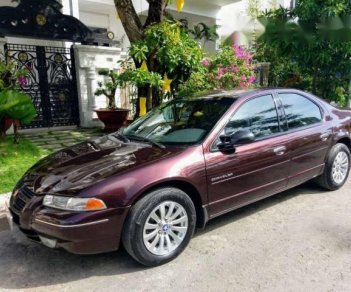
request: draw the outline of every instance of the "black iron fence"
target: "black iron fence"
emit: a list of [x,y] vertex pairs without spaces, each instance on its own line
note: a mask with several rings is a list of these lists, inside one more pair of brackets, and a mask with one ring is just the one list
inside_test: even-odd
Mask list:
[[50,47],[26,45],[14,44],[7,44],[5,47],[5,54],[8,62],[15,62],[18,69],[27,69],[29,72],[29,76],[23,86],[23,90],[31,96],[35,107],[37,111],[37,118],[30,124],[22,128],[33,128],[63,126],[78,125],[79,121],[78,98],[76,84],[76,79],[73,56],[74,56],[70,49],[61,47]]

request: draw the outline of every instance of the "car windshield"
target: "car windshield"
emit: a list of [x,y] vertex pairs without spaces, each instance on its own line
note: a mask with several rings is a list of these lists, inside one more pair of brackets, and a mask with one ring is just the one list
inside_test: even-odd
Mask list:
[[137,139],[156,143],[172,145],[192,145],[202,142],[203,140],[212,129],[220,118],[229,108],[235,100],[233,97],[206,97],[208,98],[188,99],[176,99],[164,104],[157,108],[152,110],[146,115],[138,119],[122,131],[123,135],[131,139]]

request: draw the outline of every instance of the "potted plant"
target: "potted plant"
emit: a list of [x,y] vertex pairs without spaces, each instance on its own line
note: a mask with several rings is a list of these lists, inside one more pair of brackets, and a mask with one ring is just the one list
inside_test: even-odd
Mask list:
[[18,128],[20,124],[28,124],[36,117],[36,111],[34,107],[30,95],[23,93],[23,92],[21,87],[25,85],[27,81],[28,70],[18,70],[14,63],[7,63],[3,60],[0,59],[0,141],[4,141],[6,136],[6,132],[10,126],[14,123],[15,136],[14,137],[14,142],[18,144],[19,140]]
[[133,86],[139,88],[146,88],[145,97],[150,101],[151,88],[161,88],[163,84],[162,76],[157,73],[151,72],[142,68],[134,68],[127,64],[128,60],[121,64],[124,68],[124,71],[120,74],[112,70],[103,69],[98,71],[99,75],[107,77],[107,81],[98,83],[99,88],[96,90],[95,95],[98,96],[104,95],[108,100],[108,104],[107,108],[100,109],[96,110],[98,117],[105,125],[105,131],[116,131],[126,122],[130,109],[116,108],[115,98],[117,87],[124,88],[128,86]]
[[119,79],[119,75],[116,71],[103,69],[98,71],[99,75],[106,77],[107,81],[98,83],[99,88],[96,90],[95,95],[98,96],[104,95],[108,101],[107,108],[101,108],[96,111],[98,118],[104,123],[105,127],[105,131],[111,132],[116,131],[123,126],[123,125],[127,120],[130,110],[116,107],[115,97],[117,89],[120,84]]

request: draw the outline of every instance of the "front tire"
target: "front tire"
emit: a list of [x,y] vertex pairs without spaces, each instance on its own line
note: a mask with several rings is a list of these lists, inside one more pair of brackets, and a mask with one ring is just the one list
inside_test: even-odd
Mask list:
[[152,191],[134,205],[131,209],[124,226],[122,237],[123,244],[128,253],[136,260],[140,263],[146,266],[157,266],[169,262],[178,256],[185,248],[189,242],[194,232],[196,223],[196,213],[194,205],[192,201],[186,193],[176,188],[167,187]]
[[320,186],[328,190],[336,190],[342,187],[345,183],[348,177],[350,170],[350,151],[346,145],[339,143],[332,147],[328,155],[322,175],[317,178],[316,181]]

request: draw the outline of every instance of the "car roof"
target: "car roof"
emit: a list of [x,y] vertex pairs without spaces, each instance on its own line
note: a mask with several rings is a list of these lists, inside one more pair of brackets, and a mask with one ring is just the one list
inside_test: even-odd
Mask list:
[[253,94],[261,92],[270,91],[270,92],[274,89],[266,88],[255,88],[251,89],[244,89],[224,90],[217,90],[205,92],[197,96],[197,98],[203,99],[210,98],[210,99],[217,98],[230,98],[237,99],[244,96]]

